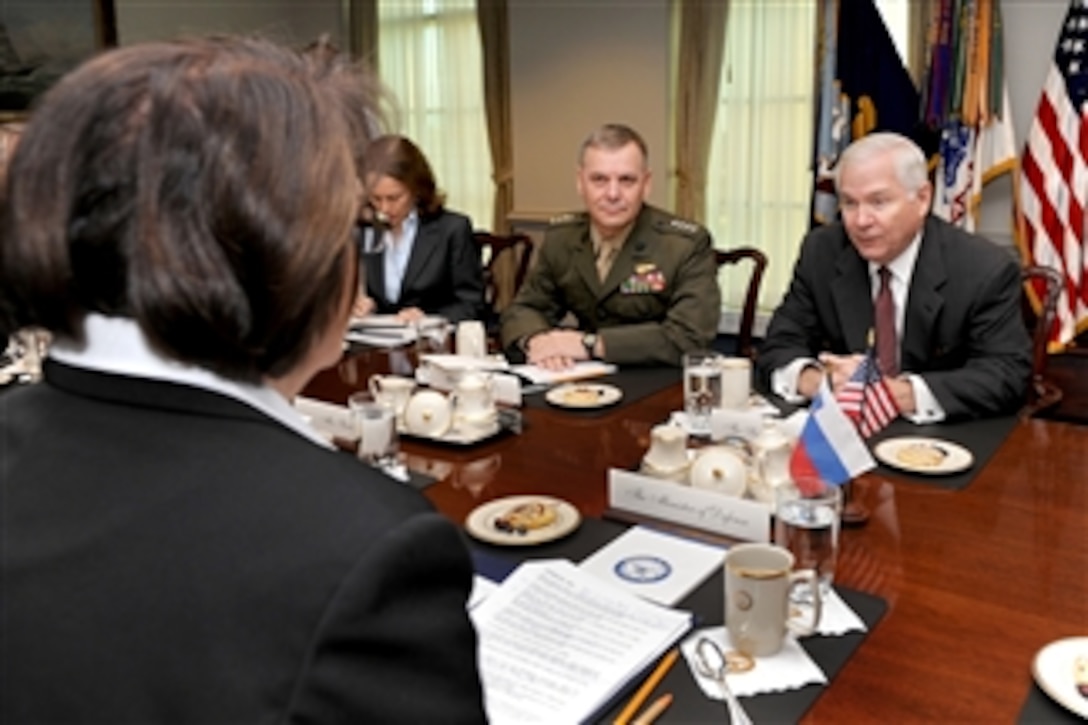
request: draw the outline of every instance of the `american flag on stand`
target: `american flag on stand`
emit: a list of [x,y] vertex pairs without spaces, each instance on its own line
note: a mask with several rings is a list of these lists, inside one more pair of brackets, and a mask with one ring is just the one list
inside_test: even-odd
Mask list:
[[851,378],[844,384],[835,397],[844,413],[854,422],[863,438],[868,438],[882,429],[899,416],[900,411],[878,368],[871,350],[858,366]]
[[1052,351],[1063,348],[1088,326],[1088,231],[1085,217],[1088,206],[1088,0],[1071,0],[1028,138],[1021,165],[1020,194],[1021,229],[1020,244],[1025,255],[1033,264],[1050,266],[1062,273],[1066,283],[1058,302],[1057,318],[1050,339]]

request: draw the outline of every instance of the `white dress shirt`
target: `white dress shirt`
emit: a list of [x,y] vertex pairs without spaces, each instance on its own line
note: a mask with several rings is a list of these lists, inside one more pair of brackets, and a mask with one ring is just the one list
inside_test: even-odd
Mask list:
[[[901,344],[903,337],[908,293],[921,242],[920,231],[903,252],[886,265],[890,272],[889,282],[895,306],[897,339],[901,342],[897,347],[897,355],[901,356]],[[939,422],[945,418],[945,412],[922,377],[904,370],[902,376],[906,378],[911,384],[915,402],[915,413],[903,416],[915,424]],[[811,358],[797,358],[787,365],[772,372],[771,386],[774,392],[788,402],[799,403],[806,399],[797,390],[798,380],[803,369],[808,366],[821,367],[818,361]],[[874,302],[880,286],[878,271],[881,265],[869,261],[868,266],[871,294]]]
[[255,385],[227,379],[205,369],[185,364],[162,356],[151,347],[139,326],[131,319],[91,313],[87,315],[84,324],[85,345],[69,340],[55,339],[48,355],[59,362],[75,367],[102,372],[188,385],[231,397],[259,411],[313,442],[327,448],[333,447],[326,439],[316,432],[281,394],[266,384]]
[[413,209],[401,224],[400,234],[395,234],[392,229],[386,230],[383,260],[386,299],[392,304],[396,304],[400,298],[406,268],[411,255],[419,228],[419,218],[417,210]]

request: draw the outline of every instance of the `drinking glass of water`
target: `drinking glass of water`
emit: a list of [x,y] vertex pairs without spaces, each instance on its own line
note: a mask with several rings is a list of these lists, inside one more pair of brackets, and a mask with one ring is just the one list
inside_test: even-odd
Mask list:
[[350,396],[348,402],[359,440],[357,454],[360,459],[387,472],[394,470],[398,465],[398,454],[399,444],[394,411],[391,407],[381,404],[368,392],[357,392]]
[[[774,543],[789,550],[795,556],[795,570],[811,569],[817,572],[821,599],[825,599],[830,593],[837,559],[842,505],[842,492],[840,487],[825,485],[817,494],[806,494],[791,486],[780,486],[776,489]],[[795,599],[800,602],[810,602],[814,593],[805,587],[797,587],[793,590]]]
[[720,354],[712,351],[699,351],[685,354],[683,359],[684,375],[683,387],[685,411],[690,428],[689,432],[695,435],[709,435],[711,412],[720,406],[722,398],[722,371]]

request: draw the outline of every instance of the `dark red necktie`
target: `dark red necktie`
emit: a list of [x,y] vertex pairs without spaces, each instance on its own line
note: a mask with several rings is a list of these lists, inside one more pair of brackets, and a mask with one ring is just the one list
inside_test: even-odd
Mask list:
[[898,374],[897,350],[898,344],[896,329],[896,311],[890,283],[891,273],[889,269],[881,266],[878,271],[880,279],[880,286],[874,305],[877,361],[883,376],[894,376]]

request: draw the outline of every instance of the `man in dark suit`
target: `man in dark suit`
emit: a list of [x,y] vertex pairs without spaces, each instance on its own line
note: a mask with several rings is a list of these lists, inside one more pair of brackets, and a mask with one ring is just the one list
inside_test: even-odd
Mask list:
[[[716,335],[721,303],[710,233],[698,225],[645,204],[651,186],[645,141],[631,128],[611,123],[596,130],[582,143],[576,180],[587,211],[553,219],[527,281],[501,317],[501,336],[508,354],[551,369],[562,369],[579,360],[595,358],[620,364],[679,365],[685,352],[708,347]],[[573,315],[578,328],[560,327],[567,314]]]
[[354,137],[351,117],[374,119],[377,103],[345,62],[313,60],[259,39],[217,39],[125,46],[90,60],[48,91],[15,154],[0,223],[0,327],[46,327],[55,341],[41,381],[0,395],[0,508],[3,552],[0,562],[0,723],[242,723],[485,722],[474,631],[465,609],[473,568],[459,530],[417,493],[324,442],[289,403],[315,371],[337,363],[357,286],[358,261],[351,234],[360,196],[350,148],[368,139]]
[[[1020,269],[1011,253],[928,214],[931,196],[924,155],[914,143],[897,134],[879,133],[864,137],[847,148],[839,162],[836,182],[843,221],[813,230],[804,240],[788,292],[772,319],[756,362],[762,385],[794,403],[812,397],[826,373],[836,389],[851,376],[876,335],[877,349],[888,339],[880,367],[904,416],[920,424],[958,417],[994,415],[1013,410],[1021,404],[1030,371],[1030,345],[1020,312]],[[889,322],[882,336],[880,329],[881,284],[887,284]]]

